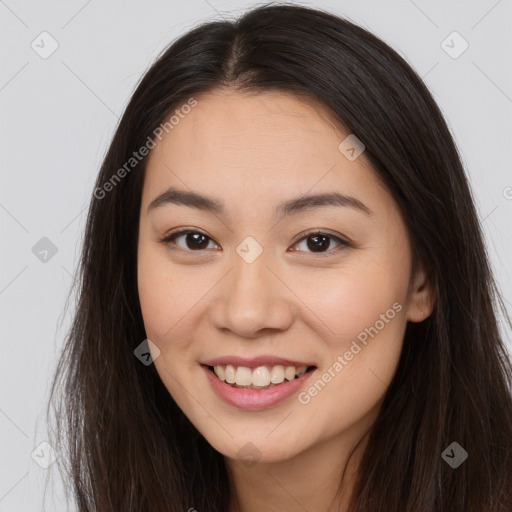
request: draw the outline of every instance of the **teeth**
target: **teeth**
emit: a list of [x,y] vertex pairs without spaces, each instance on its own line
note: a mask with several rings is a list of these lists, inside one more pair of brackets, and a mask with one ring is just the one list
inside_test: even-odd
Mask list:
[[214,369],[215,374],[223,381],[226,380],[226,374],[225,369],[221,366],[215,366]]
[[226,382],[230,384],[234,384],[236,379],[235,378],[235,370],[233,366],[231,365],[227,365],[225,369],[225,378]]
[[252,379],[251,384],[255,386],[262,387],[267,387],[270,383],[270,374],[268,368],[264,367],[259,367],[255,369],[252,373]]
[[235,377],[236,383],[239,386],[248,386],[252,384],[252,373],[250,369],[246,367],[238,367],[236,371]]
[[297,377],[300,377],[306,373],[307,367],[305,366],[301,366],[303,367],[299,367],[296,369],[296,373]]
[[289,367],[286,367],[285,370],[284,375],[287,380],[293,380],[295,377],[295,367],[293,366]]
[[272,369],[270,373],[270,381],[274,384],[282,383],[284,380],[285,375],[284,368],[282,365],[277,365],[272,368]]
[[251,368],[241,366],[237,367],[230,365],[215,365],[214,372],[218,377],[221,380],[238,387],[252,388],[257,389],[272,387],[275,385],[283,383],[285,380],[290,381],[305,374],[307,369],[306,365],[300,367],[276,365],[272,367],[260,366],[252,370]]

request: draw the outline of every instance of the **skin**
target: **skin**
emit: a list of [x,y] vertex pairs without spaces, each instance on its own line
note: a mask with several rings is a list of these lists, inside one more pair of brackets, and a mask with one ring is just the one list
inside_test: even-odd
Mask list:
[[[223,89],[197,96],[198,104],[151,150],[145,176],[140,217],[138,256],[138,288],[147,337],[161,350],[154,364],[169,393],[208,442],[225,457],[233,493],[230,511],[345,510],[359,457],[397,365],[407,321],[423,321],[434,307],[431,286],[422,268],[412,275],[410,239],[396,202],[379,181],[364,153],[351,162],[337,147],[350,133],[336,122],[322,104],[283,92],[244,93]],[[199,362],[226,354],[247,357],[269,355],[314,362],[318,368],[308,382],[312,383],[322,376],[367,327],[373,326],[397,302],[402,308],[366,344],[307,405],[299,401],[297,394],[266,410],[245,411],[224,403],[213,391]],[[317,207],[276,221],[274,209],[283,201],[309,194],[334,191],[353,196],[370,208],[371,216],[347,206]],[[223,200],[227,212],[221,215],[169,203],[147,212],[149,203],[170,186]],[[248,235],[254,238],[264,251],[252,264],[245,261],[235,250]],[[317,229],[351,244],[343,247],[334,237],[315,253],[304,232]],[[199,250],[189,236],[183,235],[166,245],[158,240],[182,229],[193,229],[208,236]],[[247,463],[243,449],[249,442],[257,448],[257,462]],[[350,451],[362,439],[349,462],[339,497],[336,493]]]

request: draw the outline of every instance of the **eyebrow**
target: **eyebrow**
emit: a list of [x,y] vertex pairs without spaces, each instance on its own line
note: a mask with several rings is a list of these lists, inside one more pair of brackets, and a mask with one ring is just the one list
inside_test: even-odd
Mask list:
[[[371,211],[366,205],[356,198],[343,194],[335,192],[303,196],[286,201],[276,207],[276,216],[279,217],[296,214],[301,212],[319,207],[334,206],[349,207],[357,210],[367,215],[372,215]],[[148,213],[157,208],[168,204],[172,204],[184,206],[210,212],[221,215],[225,211],[224,203],[220,200],[203,195],[195,192],[179,190],[173,187],[171,187],[155,198],[149,205],[147,209]]]

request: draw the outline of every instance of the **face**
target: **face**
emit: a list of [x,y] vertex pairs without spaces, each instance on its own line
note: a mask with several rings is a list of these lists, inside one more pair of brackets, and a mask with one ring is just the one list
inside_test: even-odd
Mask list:
[[419,321],[429,313],[424,273],[411,274],[411,249],[406,228],[395,201],[379,181],[365,155],[350,150],[350,139],[339,147],[349,134],[320,105],[285,93],[271,92],[250,94],[221,90],[195,97],[198,103],[169,130],[151,151],[146,169],[140,216],[138,256],[138,290],[147,337],[156,347],[154,364],[166,388],[189,419],[215,449],[232,459],[256,458],[263,462],[281,461],[367,428],[375,419],[384,394],[396,369],[407,321]]

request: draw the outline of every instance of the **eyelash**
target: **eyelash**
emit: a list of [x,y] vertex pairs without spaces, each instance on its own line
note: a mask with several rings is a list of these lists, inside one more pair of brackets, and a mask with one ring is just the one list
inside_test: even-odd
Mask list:
[[[315,231],[307,232],[298,240],[292,245],[296,245],[302,241],[315,236],[325,236],[328,238],[336,240],[340,245],[336,248],[331,250],[330,248],[326,251],[317,253],[308,251],[306,251],[319,256],[334,252],[337,252],[342,249],[351,246],[351,244],[342,238],[335,236],[327,232],[317,230]],[[194,230],[182,230],[168,235],[159,241],[159,242],[173,250],[181,250],[185,252],[204,252],[206,249],[191,250],[187,249],[171,247],[171,242],[174,242],[177,237],[189,234],[199,234],[212,241],[214,240],[200,231]],[[302,252],[300,251],[292,251],[295,252]]]

